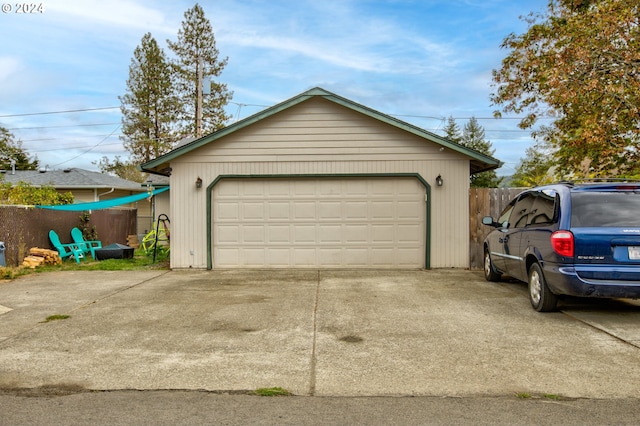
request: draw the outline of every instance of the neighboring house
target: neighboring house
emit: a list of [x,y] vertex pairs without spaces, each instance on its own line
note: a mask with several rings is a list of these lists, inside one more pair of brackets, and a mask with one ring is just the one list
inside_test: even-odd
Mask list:
[[498,160],[468,149],[439,136],[319,88],[315,88],[204,137],[195,140],[141,166],[144,171],[170,177],[171,268],[412,268],[469,267],[469,174],[499,168]]
[[[102,173],[75,168],[60,170],[19,170],[2,172],[2,180],[13,184],[23,182],[36,186],[51,186],[61,193],[69,192],[73,194],[75,203],[100,201],[122,197],[147,191],[147,187],[139,183]],[[138,234],[144,234],[151,226],[151,204],[146,200],[124,205],[115,208],[138,208]]]

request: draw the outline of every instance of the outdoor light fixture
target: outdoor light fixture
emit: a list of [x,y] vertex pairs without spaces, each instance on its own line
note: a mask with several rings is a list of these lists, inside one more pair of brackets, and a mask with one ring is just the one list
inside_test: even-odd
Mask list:
[[437,179],[435,179],[437,186],[443,186],[443,180],[440,174],[435,178]]
[[196,188],[201,188],[202,186],[202,182],[203,182],[201,178],[199,176],[196,180],[195,184]]

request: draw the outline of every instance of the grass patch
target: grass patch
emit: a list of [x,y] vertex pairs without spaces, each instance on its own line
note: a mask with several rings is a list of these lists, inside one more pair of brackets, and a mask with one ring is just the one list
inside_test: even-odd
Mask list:
[[17,267],[0,267],[0,280],[12,280],[17,278],[21,276],[27,275],[35,271],[29,268]]
[[42,323],[45,323],[53,321],[62,320],[70,318],[70,315],[62,314],[55,314],[57,315],[52,315],[46,318],[44,322],[43,320]]
[[530,393],[526,392],[518,392],[520,393],[516,393],[516,397],[520,399],[528,399],[532,398],[532,395]]
[[94,260],[89,257],[77,264],[74,259],[67,259],[60,265],[50,265],[36,268],[36,272],[67,271],[105,271],[128,270],[142,270],[169,269],[169,258],[168,253],[158,252],[156,256],[155,263],[152,255],[147,255],[141,250],[137,250],[132,259],[118,259]]
[[560,400],[563,398],[559,395],[553,394],[543,394],[544,398],[554,400]]
[[89,256],[77,263],[74,259],[67,259],[63,261],[61,265],[46,265],[40,266],[34,269],[27,267],[20,266],[16,267],[0,267],[0,280],[12,280],[22,276],[34,273],[61,271],[111,271],[134,270],[169,270],[169,250],[160,250],[157,252],[155,262],[152,253],[148,255],[142,250],[138,249],[134,254],[133,259],[108,259],[100,261],[93,259]]
[[292,394],[291,392],[287,390],[280,387],[273,387],[271,388],[260,388],[255,390],[253,394],[260,396],[266,396],[270,397],[277,396],[291,396]]

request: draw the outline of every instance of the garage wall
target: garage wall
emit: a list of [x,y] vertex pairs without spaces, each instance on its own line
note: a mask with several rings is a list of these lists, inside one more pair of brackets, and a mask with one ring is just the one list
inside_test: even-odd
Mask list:
[[[237,163],[215,164],[177,164],[173,166],[173,174],[190,175],[179,183],[174,183],[172,178],[171,203],[172,268],[207,268],[206,214],[206,186],[220,175],[232,175],[273,174],[277,175],[308,174],[326,175],[339,174],[417,173],[432,185],[431,196],[431,267],[468,267],[468,252],[469,248],[468,229],[468,178],[455,178],[456,175],[467,173],[469,163],[462,161],[415,161],[411,162],[360,162],[357,166],[337,162],[330,164],[307,164],[303,167],[296,163],[263,163],[247,164]],[[439,173],[445,180],[444,187],[436,187],[434,180]],[[195,186],[195,181],[199,175],[205,183],[199,190]],[[177,214],[187,215],[188,220],[174,220]],[[248,167],[254,172],[247,172]]]
[[[431,186],[431,267],[468,267],[468,214],[469,158],[449,150],[441,151],[439,145],[364,115],[319,98],[313,98],[182,156],[171,162],[171,215],[172,235],[171,268],[207,268],[206,203],[207,186],[220,175],[314,175],[419,173]],[[443,187],[435,187],[435,177],[440,174],[445,182]],[[202,188],[196,188],[195,183],[199,176],[203,181]]]

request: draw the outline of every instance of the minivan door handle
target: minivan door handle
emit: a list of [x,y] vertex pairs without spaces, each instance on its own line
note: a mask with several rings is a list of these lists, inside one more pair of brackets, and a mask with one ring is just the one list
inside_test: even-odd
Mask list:
[[507,236],[503,238],[499,238],[498,242],[499,241],[501,243],[507,243],[509,239],[509,237]]

